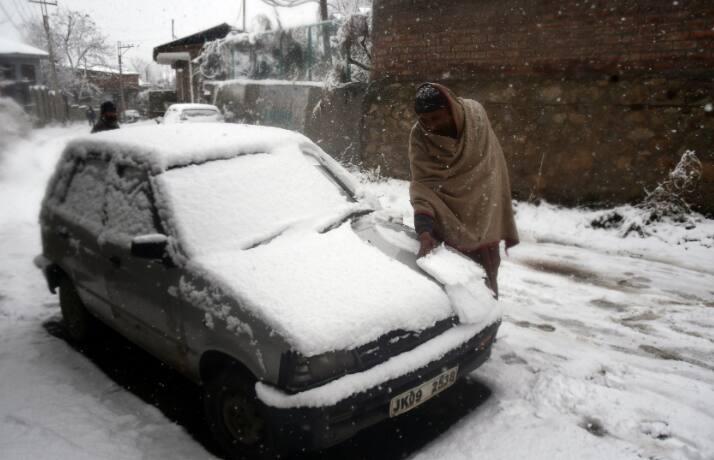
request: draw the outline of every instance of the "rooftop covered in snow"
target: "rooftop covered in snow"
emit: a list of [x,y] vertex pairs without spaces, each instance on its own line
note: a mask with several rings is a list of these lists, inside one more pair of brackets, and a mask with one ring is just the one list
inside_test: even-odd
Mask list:
[[6,56],[23,57],[33,57],[44,58],[48,57],[48,53],[45,51],[27,44],[14,41],[0,36],[0,55]]

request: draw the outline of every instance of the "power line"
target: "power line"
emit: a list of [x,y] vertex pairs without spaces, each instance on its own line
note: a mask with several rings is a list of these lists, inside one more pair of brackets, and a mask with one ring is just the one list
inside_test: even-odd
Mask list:
[[13,2],[14,7],[18,15],[22,21],[26,24],[30,22],[25,14],[25,12],[19,5],[17,0],[12,0]]
[[30,19],[41,23],[42,20],[35,10],[22,0],[18,0],[18,2],[22,7],[22,8]]
[[11,16],[7,11],[2,3],[0,3],[0,7],[10,23],[15,28],[18,33],[22,34],[22,32],[19,27],[15,23]]

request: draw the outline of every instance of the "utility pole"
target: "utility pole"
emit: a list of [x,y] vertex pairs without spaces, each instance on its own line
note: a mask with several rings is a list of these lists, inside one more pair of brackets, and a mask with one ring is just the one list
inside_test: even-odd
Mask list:
[[51,85],[53,90],[57,90],[59,85],[58,84],[53,45],[51,35],[48,16],[48,6],[57,6],[57,1],[52,2],[44,0],[27,0],[31,3],[39,4],[42,12],[43,25],[46,35],[48,46],[48,51],[50,64],[51,80]]
[[323,21],[322,27],[323,47],[324,55],[327,61],[331,61],[331,57],[330,40],[327,30],[327,24],[323,23],[329,19],[328,14],[328,9],[327,0],[320,0],[319,3],[320,9],[320,13],[321,21]]
[[171,32],[172,40],[175,40],[176,38],[174,31],[174,19],[171,19]]
[[125,97],[124,90],[123,80],[122,59],[123,53],[129,49],[135,47],[135,45],[122,45],[121,41],[117,41],[117,51],[119,70],[119,78],[120,94],[121,102],[120,113],[120,117],[126,109]]
[[246,31],[246,18],[247,14],[246,9],[246,0],[242,0],[242,32],[245,33]]

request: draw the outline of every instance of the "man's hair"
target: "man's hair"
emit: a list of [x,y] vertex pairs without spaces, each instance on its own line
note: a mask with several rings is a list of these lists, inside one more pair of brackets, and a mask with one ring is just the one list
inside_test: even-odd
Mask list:
[[417,114],[431,112],[443,108],[449,108],[448,98],[436,87],[429,83],[425,83],[420,85],[416,92],[414,109]]
[[116,108],[115,104],[111,101],[106,101],[101,104],[100,111],[100,113],[103,114],[109,112],[116,112]]

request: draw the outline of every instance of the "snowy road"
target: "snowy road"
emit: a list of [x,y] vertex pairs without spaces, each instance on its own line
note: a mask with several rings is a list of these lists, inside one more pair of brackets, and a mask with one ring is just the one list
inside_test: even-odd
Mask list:
[[[507,313],[491,360],[464,382],[420,410],[372,428],[348,443],[308,458],[521,459],[607,459],[714,459],[714,221],[700,222],[695,238],[681,237],[678,245],[657,240],[623,239],[582,228],[583,213],[519,204],[518,221],[524,240],[503,262],[499,283]],[[81,126],[41,129],[0,155],[0,403],[0,459],[59,459],[214,458],[203,445],[198,412],[190,401],[196,390],[120,339],[108,338],[103,348],[78,352],[63,340],[56,323],[59,309],[56,296],[50,295],[39,272],[32,266],[32,257],[40,251],[37,215],[46,180],[65,141],[88,128]],[[405,182],[365,182],[379,196],[384,206],[410,219]],[[160,396],[165,387],[177,400]],[[678,229],[662,229],[662,233],[676,236]]]

